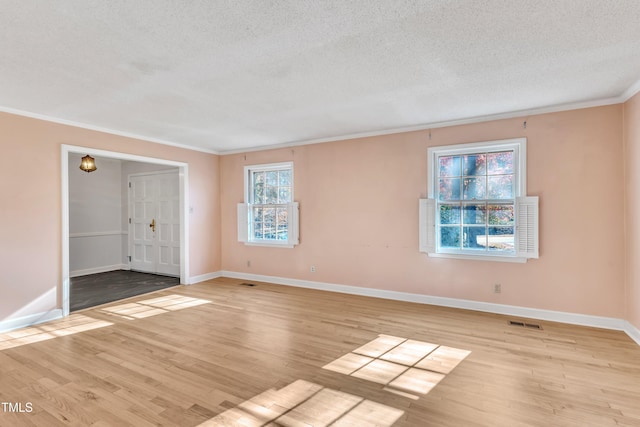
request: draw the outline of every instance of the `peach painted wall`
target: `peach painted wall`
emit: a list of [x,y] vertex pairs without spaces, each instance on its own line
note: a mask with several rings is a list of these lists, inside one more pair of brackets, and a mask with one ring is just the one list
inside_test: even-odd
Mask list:
[[625,208],[626,214],[625,222],[626,248],[626,319],[634,326],[640,330],[640,227],[637,220],[640,207],[640,94],[637,94],[624,104],[625,173],[626,183],[626,204]]
[[162,145],[0,112],[0,193],[2,200],[0,207],[0,322],[44,312],[61,307],[62,242],[61,231],[61,144],[67,144],[189,163],[189,198],[194,210],[190,217],[190,277],[220,270],[221,254],[220,237],[219,156]]
[[[526,130],[521,118],[434,129],[430,141],[427,131],[421,131],[225,156],[221,157],[222,255],[223,270],[463,299],[618,318],[624,317],[624,269],[622,137],[622,104],[526,117]],[[519,137],[528,137],[528,194],[540,196],[540,259],[523,264],[432,258],[418,252],[418,199],[427,195],[427,147]],[[243,201],[243,166],[290,160],[294,162],[295,198],[300,204],[301,244],[293,249],[246,246],[236,241],[236,204]],[[502,294],[492,294],[493,283],[502,283]],[[312,264],[318,269],[314,274],[309,271]]]

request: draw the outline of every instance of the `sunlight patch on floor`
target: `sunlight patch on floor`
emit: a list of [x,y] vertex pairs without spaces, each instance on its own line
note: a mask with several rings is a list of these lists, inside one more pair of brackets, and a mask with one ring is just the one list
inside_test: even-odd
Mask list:
[[465,358],[471,353],[470,351],[424,342],[386,335],[381,336],[326,365],[322,368],[332,371],[384,385],[386,390],[415,399],[419,398],[414,393],[423,395],[428,393]]
[[144,318],[197,306],[210,303],[212,301],[173,294],[165,296],[134,302],[125,303],[100,309],[101,312],[111,315],[118,316],[125,319],[131,320]]
[[470,354],[470,351],[443,346],[439,346],[434,352],[430,354],[415,365],[416,368],[425,369],[446,374],[450,373],[460,362]]
[[0,334],[0,350],[12,348],[60,337],[113,325],[113,323],[101,320],[98,320],[82,314],[73,314],[63,319],[44,323],[40,325],[28,327],[5,333]]
[[317,384],[302,380],[298,380],[278,390],[272,389],[258,395],[234,408],[230,409],[215,417],[202,423],[199,427],[214,427],[233,426],[256,427],[268,425],[288,427],[301,426],[374,427],[390,427],[405,413],[403,411],[347,393],[323,387]]

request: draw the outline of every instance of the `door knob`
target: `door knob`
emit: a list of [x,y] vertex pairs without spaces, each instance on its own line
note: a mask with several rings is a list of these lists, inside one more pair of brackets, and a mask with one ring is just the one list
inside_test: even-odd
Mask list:
[[155,232],[156,222],[155,224],[155,219],[152,219],[152,221],[150,225],[148,226],[153,230],[151,231]]

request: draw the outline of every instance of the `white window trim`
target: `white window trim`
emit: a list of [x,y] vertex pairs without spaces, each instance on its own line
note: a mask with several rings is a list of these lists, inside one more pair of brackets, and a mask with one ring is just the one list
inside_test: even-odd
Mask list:
[[[514,150],[517,160],[514,166],[514,174],[516,178],[514,200],[517,206],[517,199],[527,195],[526,176],[526,138],[512,138],[514,139],[497,140],[433,147],[428,147],[427,182],[428,199],[435,200],[437,180],[435,174],[437,167],[437,157],[444,155],[454,155],[476,151],[494,152],[509,150]],[[487,261],[493,261],[519,263],[526,263],[529,257],[519,256],[517,242],[513,255],[495,254],[486,253],[478,254],[470,252],[436,252],[437,244],[429,246],[426,238],[421,238],[421,251],[427,252],[429,257]],[[421,231],[425,237],[430,231],[437,239],[437,228],[433,231],[423,229],[425,223],[421,222]],[[421,203],[421,218],[428,213],[422,211],[427,209],[427,203]],[[437,209],[437,203],[435,203],[433,209]],[[537,258],[537,254],[531,257]],[[438,213],[434,211],[434,216]]]
[[[239,240],[247,246],[255,246],[285,248],[294,248],[298,243],[298,203],[293,202],[294,198],[294,172],[293,161],[284,162],[264,164],[248,165],[244,167],[244,205],[247,206],[247,212],[243,222],[242,214],[238,214]],[[269,240],[259,239],[251,239],[252,232],[250,224],[250,216],[249,212],[251,204],[251,192],[249,186],[251,182],[251,171],[257,170],[261,171],[278,170],[281,169],[291,169],[291,202],[286,205],[295,212],[290,220],[288,234],[293,237],[286,241]],[[243,234],[244,239],[240,238],[241,233],[240,228],[246,226],[247,231],[246,235]]]
[[267,171],[272,170],[276,170],[288,168],[291,169],[291,186],[292,202],[294,195],[294,174],[293,161],[285,162],[265,164],[249,165],[244,167],[244,202],[250,205],[251,201],[250,199],[251,195],[249,190],[250,178],[250,171],[253,170]]
[[446,146],[432,147],[428,148],[428,175],[427,179],[428,189],[428,198],[435,198],[436,181],[434,173],[436,166],[437,157],[443,155],[454,155],[480,149],[487,152],[497,152],[511,149],[515,150],[519,161],[514,165],[517,181],[515,186],[516,192],[515,197],[526,196],[526,138],[516,138],[511,139],[479,142]]

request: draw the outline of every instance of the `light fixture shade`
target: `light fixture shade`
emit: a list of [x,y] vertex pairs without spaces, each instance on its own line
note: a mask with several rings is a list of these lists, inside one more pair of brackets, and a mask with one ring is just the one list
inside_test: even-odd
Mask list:
[[82,157],[81,162],[80,169],[88,173],[97,170],[97,168],[95,164],[95,159],[88,155]]

